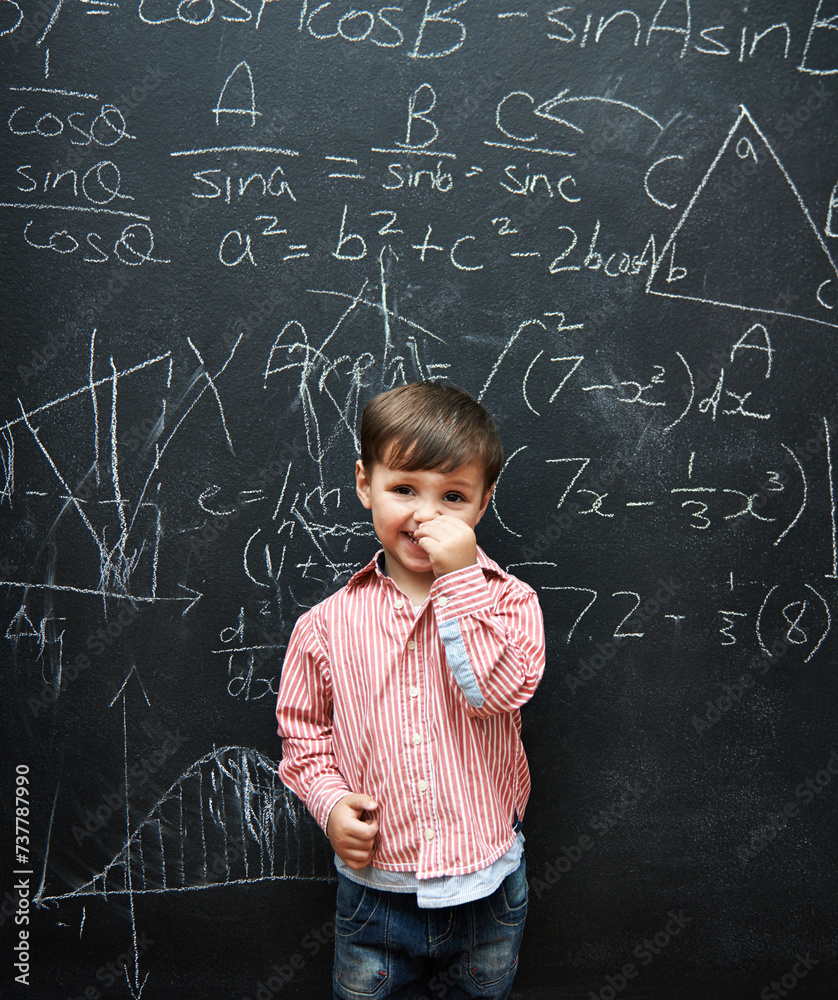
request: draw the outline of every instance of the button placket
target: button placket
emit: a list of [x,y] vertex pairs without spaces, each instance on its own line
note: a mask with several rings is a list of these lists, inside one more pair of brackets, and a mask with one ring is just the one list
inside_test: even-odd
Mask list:
[[435,830],[427,824],[431,818],[431,804],[425,796],[429,788],[429,781],[420,775],[427,773],[428,765],[427,754],[423,746],[426,742],[420,730],[422,717],[419,699],[421,692],[419,685],[419,665],[416,653],[418,645],[414,639],[409,639],[406,644],[407,654],[414,654],[413,657],[408,656],[408,676],[414,679],[408,688],[408,712],[413,728],[413,732],[410,739],[414,753],[412,759],[417,790],[424,799],[422,814],[418,818],[420,834],[423,841],[429,848],[435,837]]

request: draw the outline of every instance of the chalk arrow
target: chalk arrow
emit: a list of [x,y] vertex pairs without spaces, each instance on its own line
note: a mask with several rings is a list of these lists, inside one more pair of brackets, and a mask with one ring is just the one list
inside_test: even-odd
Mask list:
[[135,973],[135,977],[136,982],[132,983],[129,977],[127,966],[123,968],[130,992],[134,1000],[140,1000],[149,974],[147,972],[141,983],[139,983],[139,972]]
[[635,112],[653,123],[659,130],[663,130],[662,124],[641,109],[626,102],[604,97],[590,95],[580,96],[567,96],[570,88],[566,88],[534,109],[534,114],[546,119],[562,124],[580,133],[584,130],[566,119],[553,114],[553,109],[560,105],[584,102],[594,102],[618,106]]
[[122,697],[124,709],[125,689],[131,677],[135,676],[139,685],[146,703],[150,708],[150,703],[135,664],[134,664],[129,672],[126,676],[120,688],[108,706],[111,707]]
[[[182,584],[178,584],[179,587],[187,592],[193,598],[183,611],[181,616],[185,616],[191,609],[204,595],[200,592],[192,589]],[[188,598],[173,598],[170,600],[184,600]]]
[[0,586],[19,587],[29,590],[39,590],[64,591],[96,596],[118,600],[127,600],[133,603],[153,604],[189,601],[181,616],[186,614],[203,596],[202,592],[197,591],[182,584],[177,585],[186,591],[188,596],[174,597],[135,595],[125,592],[109,590],[102,588],[83,588],[66,585],[33,583],[22,581],[0,579]]

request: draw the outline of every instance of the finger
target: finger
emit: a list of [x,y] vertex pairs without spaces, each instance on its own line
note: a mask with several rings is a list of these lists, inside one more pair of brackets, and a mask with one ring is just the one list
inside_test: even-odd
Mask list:
[[371,852],[374,841],[361,840],[350,837],[345,837],[340,840],[340,844],[348,850],[365,853]]
[[371,852],[366,856],[359,856],[357,857],[353,854],[346,852],[342,859],[348,866],[354,870],[358,870],[367,866],[369,863],[371,856]]
[[420,542],[423,540],[433,540],[440,544],[449,544],[457,541],[464,534],[458,527],[451,525],[439,525],[438,527],[422,529],[417,529],[414,535]]
[[343,845],[343,852],[356,860],[369,860],[373,853],[373,846],[369,844],[352,844],[351,842]]
[[373,847],[367,844],[361,845],[356,845],[349,842],[341,845],[341,856],[345,855],[353,858],[357,860],[368,859],[372,856],[373,851]]
[[378,804],[373,798],[363,793],[354,793],[347,796],[343,801],[352,809],[360,813],[366,810],[374,810],[378,808]]
[[368,848],[370,844],[374,840],[377,833],[377,829],[371,830],[366,826],[359,827],[347,828],[344,834],[344,840],[356,847]]
[[372,824],[377,824],[377,817],[366,810],[362,811],[362,812],[350,817],[348,821],[352,824],[367,828]]
[[451,534],[443,528],[432,528],[424,525],[414,531],[414,536],[418,541],[429,540],[441,542]]
[[415,535],[424,535],[433,534],[439,531],[444,524],[444,515],[439,515],[426,521],[422,521],[414,532]]

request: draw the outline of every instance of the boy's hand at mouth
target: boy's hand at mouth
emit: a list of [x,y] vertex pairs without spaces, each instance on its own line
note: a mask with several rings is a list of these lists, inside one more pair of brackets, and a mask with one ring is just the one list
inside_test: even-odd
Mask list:
[[473,529],[465,521],[448,514],[441,514],[423,523],[413,532],[413,537],[428,555],[435,577],[439,577],[456,570],[476,564],[476,537]]

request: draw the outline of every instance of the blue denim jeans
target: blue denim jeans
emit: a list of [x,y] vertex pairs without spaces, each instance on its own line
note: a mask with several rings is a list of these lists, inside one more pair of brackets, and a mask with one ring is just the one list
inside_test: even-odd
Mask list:
[[333,986],[336,1000],[461,1000],[467,998],[507,1000],[515,974],[527,909],[527,884],[523,857],[519,868],[505,879],[492,895],[473,902],[440,909],[419,909],[414,894],[380,891],[363,886],[339,874],[338,885]]

